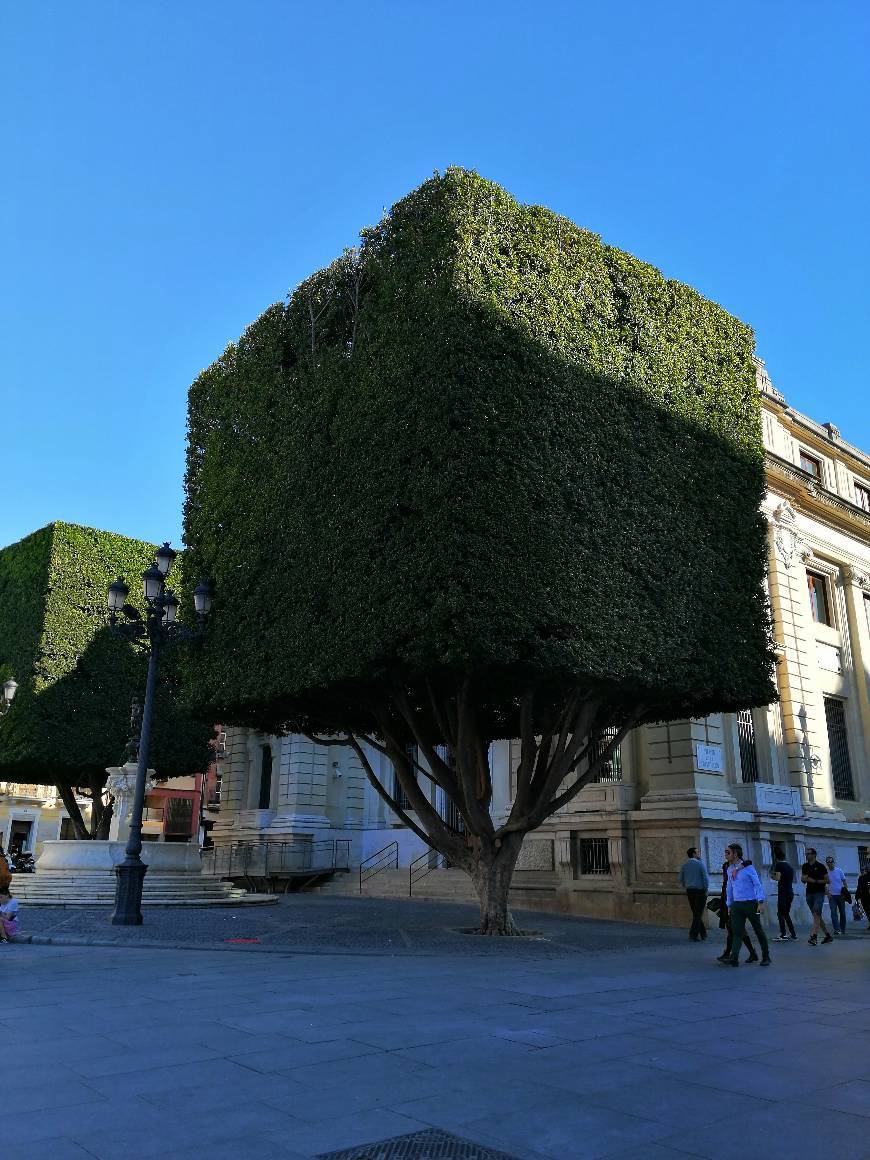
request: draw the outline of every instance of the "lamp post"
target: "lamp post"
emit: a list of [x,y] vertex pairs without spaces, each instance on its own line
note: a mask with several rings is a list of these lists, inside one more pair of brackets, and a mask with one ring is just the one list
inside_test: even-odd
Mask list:
[[11,677],[2,684],[2,701],[0,701],[0,716],[4,715],[10,708],[18,688],[18,683]]
[[111,921],[115,925],[138,925],[142,923],[141,905],[143,882],[147,868],[141,859],[142,841],[142,821],[153,705],[159,656],[165,648],[202,637],[212,602],[212,585],[202,580],[193,593],[197,628],[191,631],[176,621],[179,602],[170,588],[166,587],[166,578],[177,555],[167,542],[157,549],[154,561],[141,575],[146,606],[145,622],[137,610],[125,602],[130,590],[122,578],[116,579],[108,588],[109,625],[112,632],[128,640],[147,641],[149,656],[144,704],[139,737],[136,778],[125,860],[115,867],[117,876],[115,906]]

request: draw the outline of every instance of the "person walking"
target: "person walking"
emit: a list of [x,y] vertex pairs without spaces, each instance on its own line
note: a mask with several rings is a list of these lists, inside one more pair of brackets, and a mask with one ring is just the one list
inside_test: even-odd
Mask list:
[[828,899],[833,933],[842,937],[846,936],[846,903],[850,897],[844,872],[836,863],[832,856],[827,856],[825,860],[828,873]]
[[808,941],[810,945],[816,946],[820,927],[824,933],[822,945],[833,942],[833,937],[826,926],[822,916],[828,881],[828,871],[826,866],[817,860],[817,851],[808,847],[806,851],[807,860],[802,866],[801,881],[806,885],[806,902],[812,916],[812,932]]
[[857,903],[859,903],[868,922],[867,930],[870,931],[870,865],[866,865],[857,879],[855,898]]
[[705,866],[699,857],[697,848],[691,846],[687,851],[687,860],[683,865],[679,873],[679,880],[686,892],[692,916],[689,938],[696,942],[705,940],[707,936],[706,928],[703,920],[709,886],[709,876]]
[[[727,857],[722,866],[722,881],[720,898],[719,921],[720,928],[726,930],[726,945],[722,955],[718,956],[717,961],[724,962],[731,957],[733,945],[733,934],[727,901],[727,873],[730,865]],[[745,926],[741,941],[744,947],[748,950],[749,954],[745,961],[747,963],[759,962],[759,957]]]
[[750,859],[744,859],[742,848],[738,843],[733,843],[726,848],[725,854],[728,865],[727,876],[727,902],[731,927],[731,956],[721,960],[724,965],[739,966],[739,947],[747,921],[751,925],[759,942],[762,953],[761,966],[771,965],[768,942],[760,918],[765,900],[764,888]]
[[790,914],[794,896],[794,869],[786,859],[781,848],[777,847],[774,853],[775,860],[771,872],[771,876],[777,883],[777,917],[781,934],[773,941],[787,941],[796,940],[797,936]]

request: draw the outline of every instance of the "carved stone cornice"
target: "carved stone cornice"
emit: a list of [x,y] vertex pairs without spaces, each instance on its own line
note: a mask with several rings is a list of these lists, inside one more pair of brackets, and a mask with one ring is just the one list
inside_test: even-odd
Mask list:
[[870,515],[857,505],[825,489],[813,476],[768,450],[765,456],[765,466],[770,482],[776,485],[785,483],[797,503],[809,509],[815,509],[816,514],[824,513],[824,518],[865,541],[870,541]]

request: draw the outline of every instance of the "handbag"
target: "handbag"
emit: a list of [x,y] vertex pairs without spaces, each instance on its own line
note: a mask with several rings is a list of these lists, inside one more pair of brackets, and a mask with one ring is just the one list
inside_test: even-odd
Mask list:
[[717,895],[707,899],[706,908],[714,914],[719,914],[722,905],[721,901],[721,897]]
[[860,902],[855,901],[852,906],[852,912],[853,920],[857,922],[863,920],[864,916],[864,912]]

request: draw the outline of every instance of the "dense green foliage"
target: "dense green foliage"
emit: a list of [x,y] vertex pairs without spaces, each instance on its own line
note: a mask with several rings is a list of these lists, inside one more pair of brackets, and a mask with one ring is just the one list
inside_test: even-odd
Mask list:
[[468,669],[485,674],[489,736],[515,735],[517,698],[530,682],[599,686],[646,706],[645,719],[686,716],[768,702],[774,697],[763,577],[766,535],[758,510],[765,483],[751,329],[696,293],[544,208],[520,205],[499,187],[468,171],[448,170],[409,195],[350,252],[266,311],[191,387],[186,519],[189,565],[214,576],[219,596],[209,638],[195,665],[196,694],[217,719],[263,726],[365,725],[379,684],[398,672],[408,684]]
[[[57,522],[0,551],[0,664],[20,685],[10,711],[0,721],[0,779],[46,784],[87,785],[89,777],[123,761],[125,745],[129,738],[131,700],[144,695],[147,660],[141,649],[111,636],[106,628],[106,588],[117,575],[125,575],[131,588],[130,603],[143,607],[138,576],[154,557],[151,545],[107,532]],[[155,709],[150,763],[164,778],[206,768],[210,727],[192,717],[179,699],[178,665],[166,659]]]

